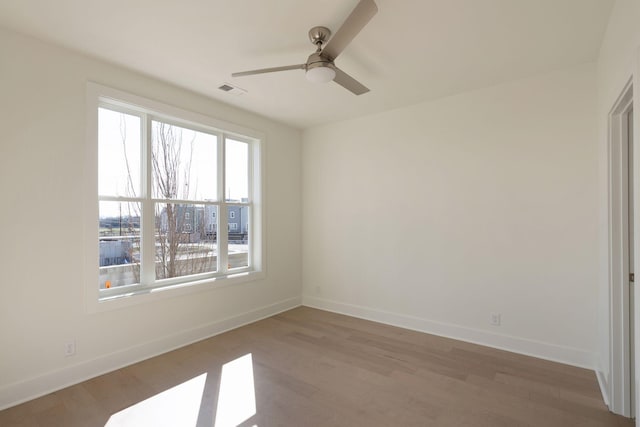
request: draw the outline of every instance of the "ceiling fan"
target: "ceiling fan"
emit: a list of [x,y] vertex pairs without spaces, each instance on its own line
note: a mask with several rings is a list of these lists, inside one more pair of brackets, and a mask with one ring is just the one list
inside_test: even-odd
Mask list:
[[309,32],[309,39],[318,49],[308,57],[306,63],[302,64],[269,68],[233,73],[231,77],[238,77],[266,73],[299,69],[305,70],[307,80],[319,83],[325,83],[332,80],[356,95],[360,95],[369,91],[369,89],[335,66],[334,62],[337,57],[364,27],[378,11],[374,0],[361,0],[329,42],[331,32],[328,28],[320,26],[313,27]]

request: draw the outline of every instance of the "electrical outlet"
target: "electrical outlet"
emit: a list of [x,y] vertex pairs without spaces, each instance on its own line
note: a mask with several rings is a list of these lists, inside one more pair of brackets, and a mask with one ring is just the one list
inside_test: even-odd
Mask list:
[[75,340],[73,340],[65,342],[64,347],[64,353],[65,357],[67,357],[75,355],[76,351],[76,344]]
[[501,313],[495,313],[495,312],[490,314],[490,324],[493,326],[500,326],[501,322]]

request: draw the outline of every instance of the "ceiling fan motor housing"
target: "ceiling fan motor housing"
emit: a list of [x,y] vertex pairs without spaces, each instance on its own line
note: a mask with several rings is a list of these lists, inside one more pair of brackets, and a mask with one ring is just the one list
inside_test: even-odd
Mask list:
[[323,57],[320,53],[317,52],[310,55],[305,66],[307,80],[318,83],[325,83],[333,80],[336,74],[333,62]]
[[312,69],[318,67],[331,67],[331,68],[335,67],[334,62],[322,56],[321,53],[315,52],[308,57],[306,64],[306,70]]

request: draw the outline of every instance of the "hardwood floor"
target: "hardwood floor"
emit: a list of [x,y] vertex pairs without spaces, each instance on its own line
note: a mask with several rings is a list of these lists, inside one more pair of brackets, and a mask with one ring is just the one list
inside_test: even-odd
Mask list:
[[633,426],[631,420],[611,414],[603,403],[595,376],[591,371],[304,307],[301,307],[119,370],[0,412],[0,426],[173,426],[220,426],[224,425],[257,426],[512,426]]

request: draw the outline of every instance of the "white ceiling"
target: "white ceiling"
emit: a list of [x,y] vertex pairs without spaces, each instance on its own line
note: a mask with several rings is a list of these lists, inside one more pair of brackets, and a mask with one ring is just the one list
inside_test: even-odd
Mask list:
[[[58,0],[2,0],[0,4],[0,25],[116,63],[299,128],[370,114],[595,60],[614,0],[376,0],[379,12],[336,61],[336,65],[371,89],[367,94],[356,96],[334,83],[314,84],[307,82],[301,70],[236,78],[230,76],[235,71],[303,63],[315,47],[308,41],[307,32],[312,26],[323,25],[335,31],[356,5],[358,0]],[[216,88],[227,81],[248,91],[242,97],[223,92]]]

